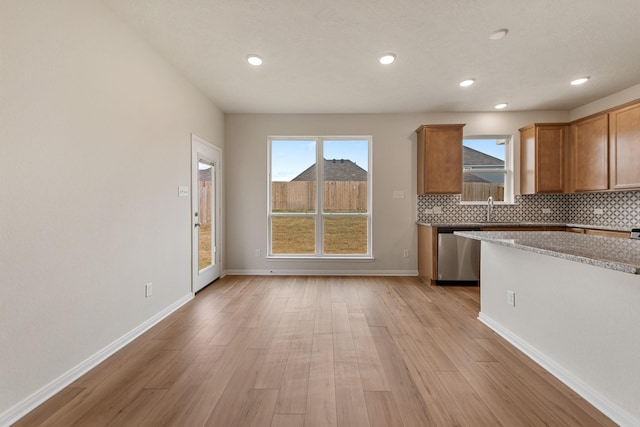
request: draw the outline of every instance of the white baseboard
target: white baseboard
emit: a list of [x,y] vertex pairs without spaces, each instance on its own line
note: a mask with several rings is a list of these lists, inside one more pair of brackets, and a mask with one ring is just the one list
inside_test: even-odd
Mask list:
[[289,269],[283,270],[270,269],[268,270],[226,270],[224,274],[231,275],[269,275],[273,276],[280,275],[319,276],[418,276],[418,270],[293,270]]
[[580,379],[540,351],[480,311],[478,319],[497,333],[570,388],[620,426],[640,426],[640,421],[585,383]]
[[0,415],[0,426],[6,427],[17,421],[77,379],[102,362],[138,337],[189,301],[194,297],[193,293],[189,293],[126,334],[93,355],[9,409]]

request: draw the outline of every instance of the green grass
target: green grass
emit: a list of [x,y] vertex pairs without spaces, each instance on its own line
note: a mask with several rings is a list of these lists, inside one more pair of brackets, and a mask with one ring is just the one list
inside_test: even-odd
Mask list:
[[[274,254],[315,254],[315,217],[272,217],[272,250]],[[324,224],[324,254],[367,254],[367,217],[348,217],[326,217]]]
[[212,264],[211,243],[211,235],[212,223],[204,224],[199,227],[199,256],[199,271],[207,267]]

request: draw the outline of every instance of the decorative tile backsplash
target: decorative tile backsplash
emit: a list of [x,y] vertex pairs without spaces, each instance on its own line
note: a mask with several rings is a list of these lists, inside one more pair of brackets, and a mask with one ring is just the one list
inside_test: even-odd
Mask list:
[[[610,227],[624,230],[640,227],[640,192],[608,192],[602,193],[535,195],[516,195],[514,205],[495,205],[493,209],[492,222],[525,222],[564,223]],[[426,195],[417,197],[417,218],[419,222],[434,223],[474,223],[486,221],[487,205],[460,205],[460,195]],[[441,213],[427,213],[427,210],[436,207],[441,209]]]
[[[636,191],[634,192],[614,192],[602,193],[574,194],[570,195],[569,222],[577,224],[598,225],[613,227],[624,229],[636,228],[640,228],[640,192]],[[597,209],[602,209],[602,213],[595,213]]]

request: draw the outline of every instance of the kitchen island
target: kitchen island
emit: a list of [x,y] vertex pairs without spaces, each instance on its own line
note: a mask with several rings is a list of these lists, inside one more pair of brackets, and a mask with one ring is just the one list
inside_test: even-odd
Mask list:
[[620,425],[640,425],[640,336],[640,241],[562,232],[535,232],[456,232],[456,234],[481,241],[481,305],[479,319],[528,355]]

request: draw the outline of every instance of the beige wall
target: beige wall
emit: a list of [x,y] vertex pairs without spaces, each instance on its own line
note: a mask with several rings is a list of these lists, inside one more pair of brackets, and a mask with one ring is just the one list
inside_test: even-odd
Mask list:
[[[227,271],[242,273],[297,272],[342,273],[368,272],[382,274],[414,274],[417,270],[416,247],[416,137],[414,131],[419,125],[430,123],[466,123],[464,130],[466,135],[494,134],[514,134],[517,147],[519,140],[518,129],[532,122],[568,121],[568,112],[524,112],[518,113],[500,112],[494,113],[389,114],[351,115],[226,115],[225,120],[227,172],[226,176],[227,202]],[[351,135],[373,135],[373,239],[375,262],[323,261],[286,261],[265,259],[267,244],[267,135]],[[406,195],[405,199],[393,199],[393,190],[403,190]],[[410,258],[402,258],[404,248],[410,250]],[[255,251],[259,249],[263,256],[255,257]]]
[[[30,1],[2,0],[0,16],[0,415],[117,339],[191,293],[190,198],[177,198],[178,185],[190,185],[190,132],[223,147],[223,114],[97,0]],[[153,297],[144,299],[144,283],[153,282]]]
[[611,108],[618,106],[625,103],[640,99],[640,85],[636,85],[606,97],[600,99],[570,111],[570,120],[576,120],[602,111]]

